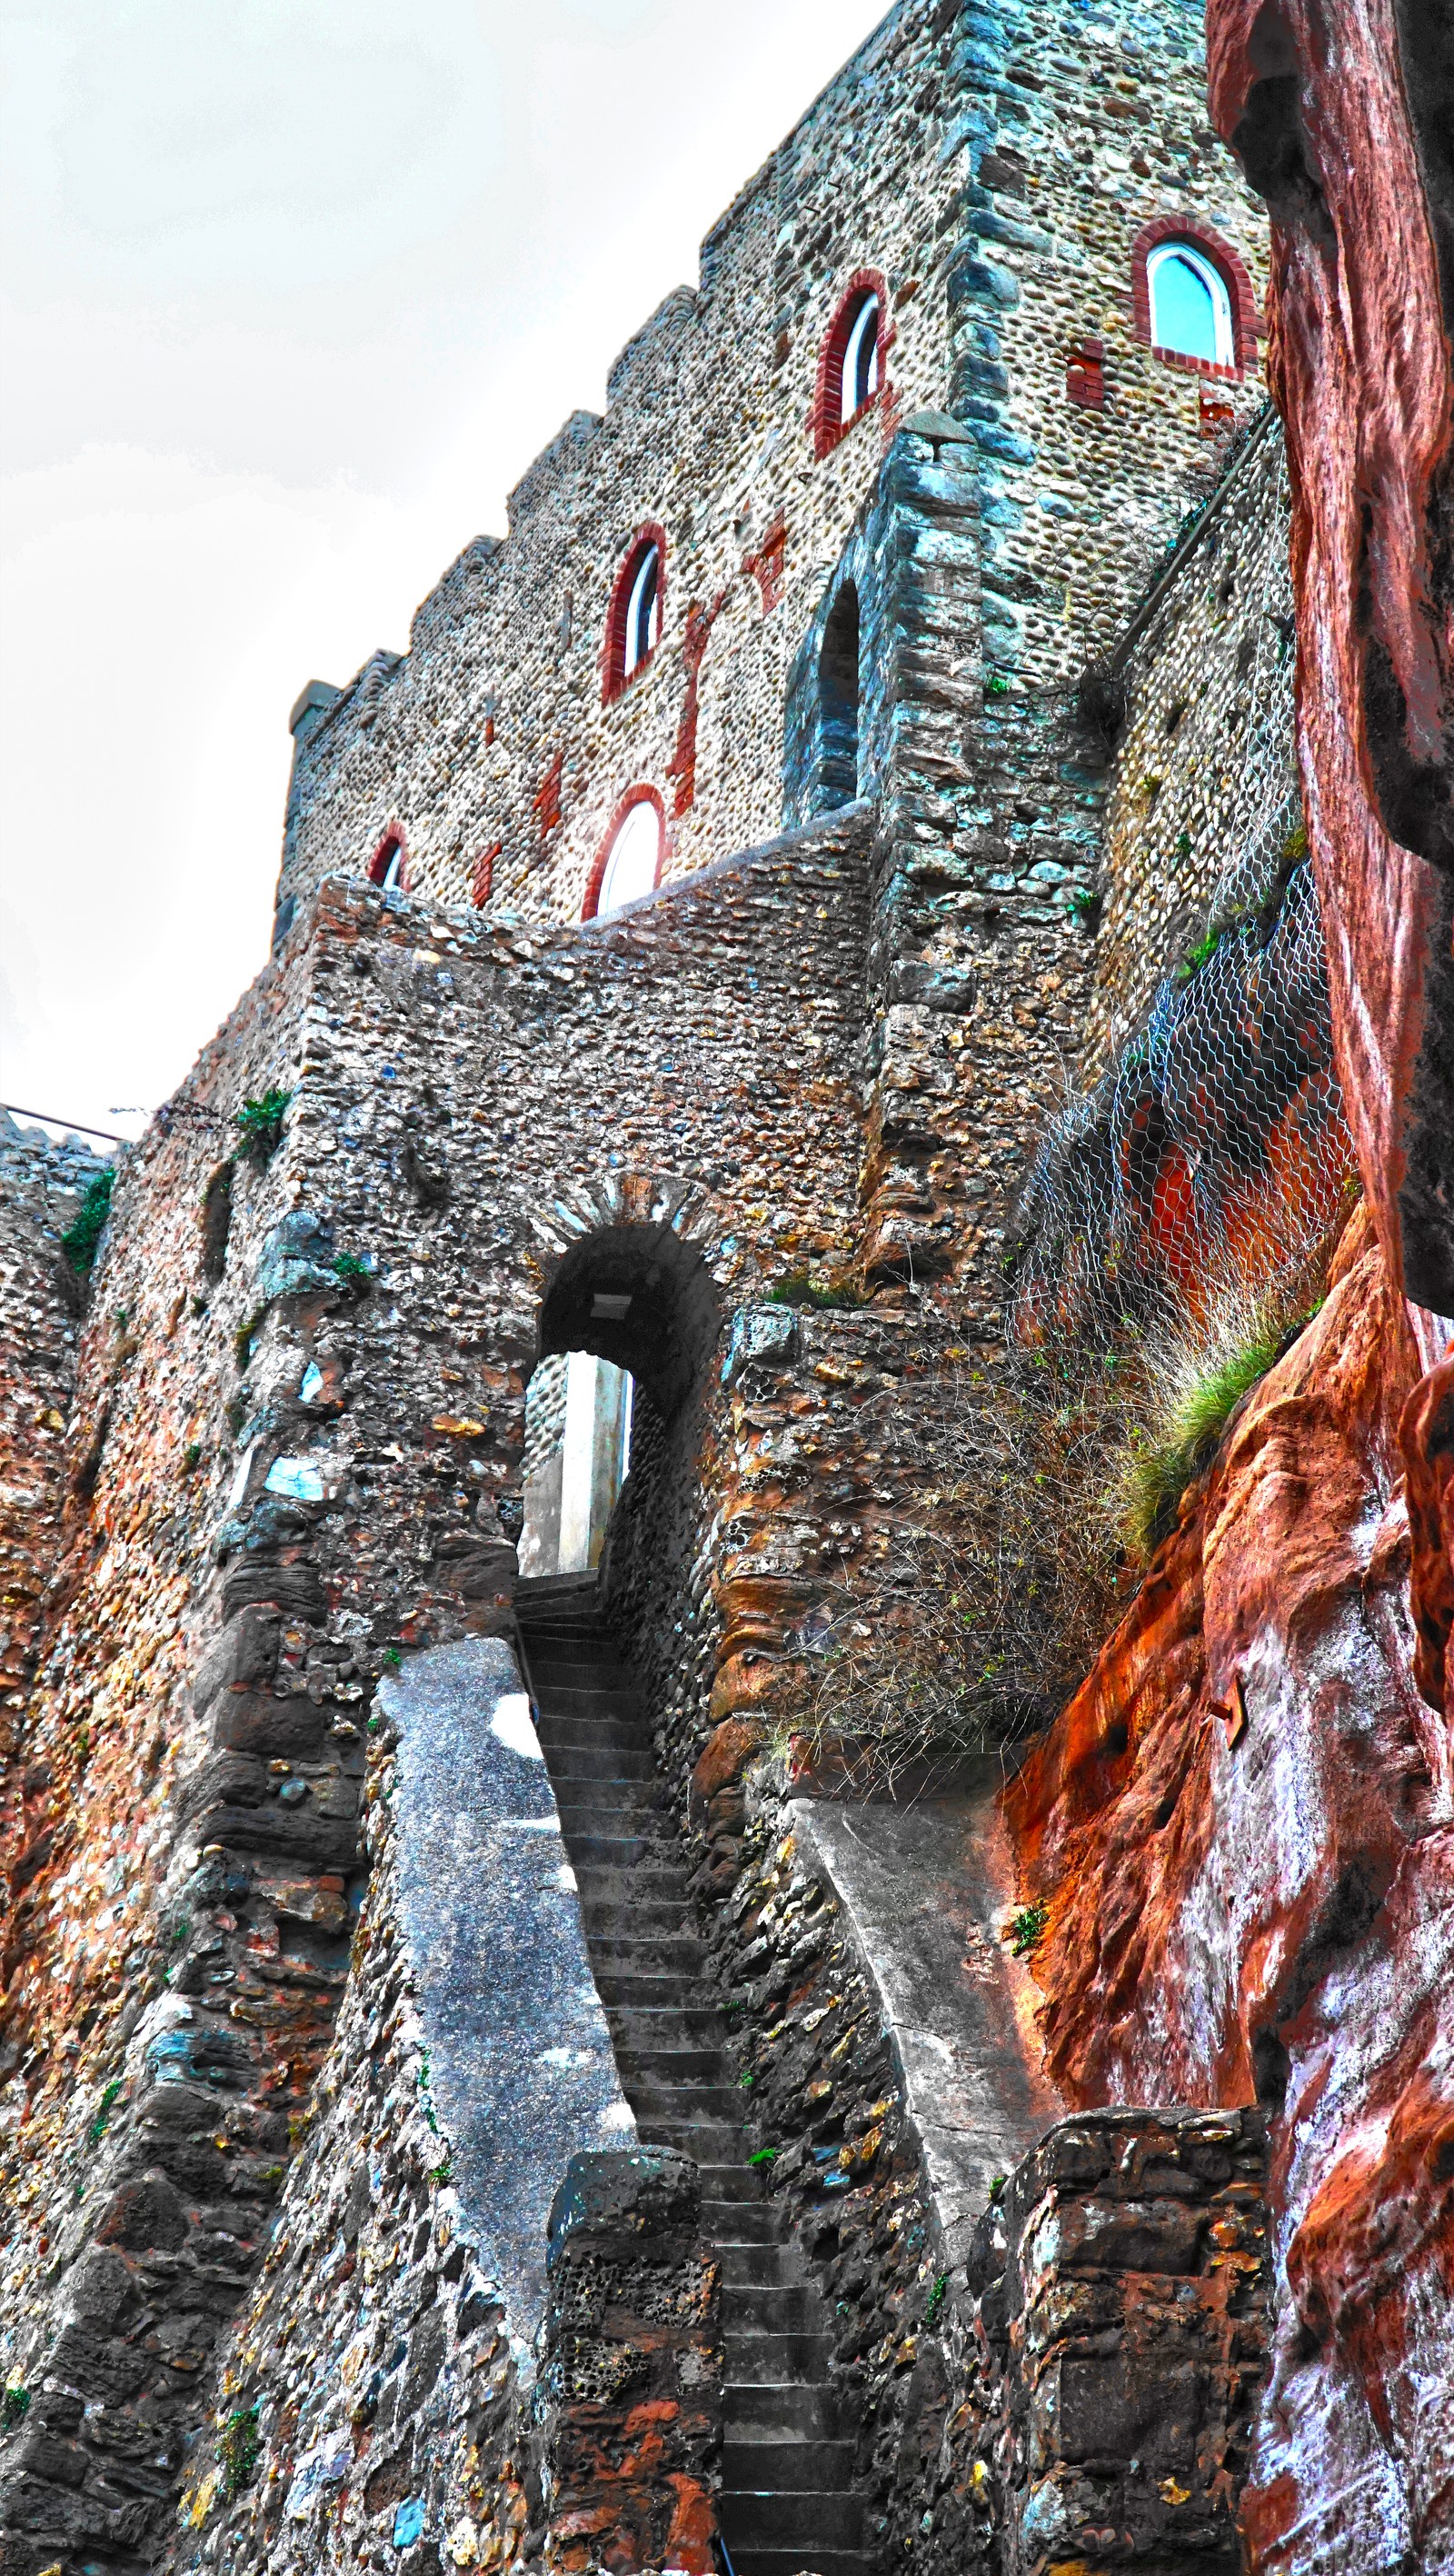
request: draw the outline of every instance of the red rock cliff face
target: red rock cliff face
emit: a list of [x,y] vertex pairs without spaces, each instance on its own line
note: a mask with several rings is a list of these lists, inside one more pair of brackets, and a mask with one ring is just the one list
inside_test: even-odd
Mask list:
[[1454,1830],[1447,1730],[1413,1683],[1401,1422],[1418,1379],[1417,1351],[1370,1224],[1351,1227],[1326,1307],[1254,1395],[1095,1671],[1015,1785],[1010,1802],[1031,1892],[1049,1900],[1051,1925],[1037,1958],[1050,2072],[1077,2103],[1266,2103],[1275,2112],[1273,2193],[1281,2283],[1273,2381],[1246,2518],[1258,2569],[1358,2572],[1449,2564],[1436,2551],[1454,2544],[1454,2402],[1449,2325],[1454,2109],[1450,2088]]
[[1454,1300],[1454,837],[1450,816],[1454,579],[1450,318],[1454,310],[1454,44],[1447,10],[1346,0],[1209,0],[1212,110],[1274,214],[1271,377],[1287,423],[1293,489],[1301,766],[1328,941],[1338,1062],[1367,1191],[1320,1314],[1247,1402],[1098,1665],[1008,1795],[1028,1892],[1048,1901],[1050,1925],[1038,1955],[1049,2069],[1076,2103],[1264,2103],[1272,2113],[1276,2315],[1272,2373],[1244,2515],[1251,2568],[1284,2576],[1357,2576],[1454,2568],[1454,1832],[1448,1727],[1454,1712],[1454,1353],[1438,1362]]
[[1454,310],[1454,57],[1447,9],[1424,0],[1208,0],[1211,112],[1273,214],[1270,381],[1286,423],[1293,499],[1293,568],[1299,608],[1300,746],[1310,835],[1327,931],[1340,1071],[1366,1183],[1394,1274],[1423,1306],[1454,1313],[1454,973],[1449,958],[1454,896],[1454,451],[1450,333]]

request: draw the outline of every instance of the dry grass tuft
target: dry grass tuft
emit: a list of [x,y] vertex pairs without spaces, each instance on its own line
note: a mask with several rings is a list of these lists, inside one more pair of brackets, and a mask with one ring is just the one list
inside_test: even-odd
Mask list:
[[794,1713],[815,1756],[837,1753],[862,1785],[892,1783],[914,1767],[996,1749],[1046,1725],[1085,1675],[1118,1612],[1118,1542],[1100,1501],[1108,1439],[1126,1437],[1127,1372],[1115,1354],[1016,1350],[994,1370],[961,1366],[915,1381],[910,1405],[892,1394],[868,1409],[863,1422],[881,1470],[907,1497],[884,1557],[868,1574],[860,1568],[814,1651],[814,1682],[805,1707]]

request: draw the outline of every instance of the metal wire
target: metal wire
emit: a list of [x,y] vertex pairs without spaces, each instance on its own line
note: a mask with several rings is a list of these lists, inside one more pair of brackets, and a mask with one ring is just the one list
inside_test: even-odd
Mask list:
[[1305,1266],[1343,1208],[1355,1161],[1336,1076],[1321,920],[1298,799],[1293,742],[1293,631],[1284,457],[1264,552],[1248,728],[1227,835],[1229,858],[1209,907],[1205,939],[1162,981],[1142,1018],[1094,1089],[1070,1098],[1045,1135],[1023,1198],[1011,1320],[1016,1339],[1036,1341],[1055,1331],[1094,1335],[1124,1319],[1189,1310],[1233,1280],[1254,1289]]

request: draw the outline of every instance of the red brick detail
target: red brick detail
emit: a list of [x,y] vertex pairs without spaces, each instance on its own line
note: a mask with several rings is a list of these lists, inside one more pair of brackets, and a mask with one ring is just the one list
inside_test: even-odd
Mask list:
[[409,852],[404,828],[396,821],[391,821],[382,835],[367,865],[366,874],[368,881],[375,886],[382,886],[395,850],[402,853],[398,890],[407,892],[409,885]]
[[[1142,229],[1132,249],[1132,299],[1135,334],[1161,362],[1207,377],[1236,380],[1256,365],[1260,318],[1251,277],[1237,251],[1216,232],[1192,215],[1158,217]],[[1228,290],[1231,303],[1236,364],[1228,367],[1164,348],[1152,343],[1150,287],[1147,263],[1150,253],[1163,242],[1183,239],[1201,252],[1219,272]]]
[[712,627],[728,595],[725,589],[719,592],[709,609],[696,599],[688,605],[682,650],[686,676],[686,688],[674,753],[666,774],[675,784],[672,811],[675,818],[691,810],[695,791],[695,759],[699,706],[700,672]]
[[[882,273],[862,268],[849,279],[821,348],[809,429],[817,458],[824,457],[867,412],[881,403],[888,407],[887,357],[895,336],[888,318],[888,288]],[[866,292],[878,298],[877,354],[879,383],[876,390],[847,422],[840,419],[844,360],[855,317]]]
[[617,803],[592,865],[582,906],[581,919],[588,920],[595,918],[605,871],[618,830],[633,807],[642,802],[650,802],[655,808],[662,828],[656,883],[660,883],[669,847],[664,798],[654,786],[641,782],[628,789]]
[[498,840],[477,857],[472,879],[471,901],[475,908],[484,908],[491,899],[493,887],[493,873],[495,860],[502,854],[503,843]]
[[1083,336],[1073,344],[1067,363],[1066,384],[1067,398],[1072,404],[1089,408],[1104,408],[1106,399],[1104,367],[1105,349],[1102,340],[1091,336]]
[[1230,400],[1204,384],[1200,390],[1199,411],[1199,423],[1202,436],[1218,436],[1234,425],[1236,420],[1235,406]]
[[[637,681],[655,659],[664,629],[667,571],[667,547],[665,531],[657,522],[643,523],[631,541],[613,587],[604,628],[602,651],[602,704],[609,704]],[[646,549],[654,545],[658,552],[657,643],[627,675],[625,671],[626,622],[632,586]]]
[[561,823],[561,789],[563,770],[563,754],[557,751],[532,799],[532,808],[536,816],[540,843],[544,847],[549,835]]
[[764,534],[761,546],[756,552],[743,556],[741,571],[756,580],[759,588],[763,615],[770,614],[783,595],[786,538],[787,532],[785,519],[780,513],[772,522]]

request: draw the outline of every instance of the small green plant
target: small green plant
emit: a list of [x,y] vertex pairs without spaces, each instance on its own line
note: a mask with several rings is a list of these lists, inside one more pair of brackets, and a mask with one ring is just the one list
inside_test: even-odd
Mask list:
[[1010,681],[1000,672],[991,672],[985,680],[985,695],[989,697],[1001,697],[1010,693]]
[[770,2147],[764,2147],[754,2152],[748,2162],[755,2167],[769,2168],[777,2159],[778,2151]]
[[767,1301],[798,1307],[817,1309],[858,1308],[870,1302],[869,1298],[851,1282],[815,1280],[805,1268],[787,1274],[765,1292]]
[[391,1646],[384,1649],[381,1658],[381,1663],[391,1671],[398,1671],[402,1669],[403,1658],[400,1652],[396,1647]]
[[1177,837],[1175,846],[1178,857],[1183,861],[1189,860],[1192,852],[1192,842],[1189,830],[1183,829]]
[[272,1088],[260,1096],[246,1096],[235,1114],[236,1123],[241,1134],[244,1152],[256,1168],[263,1169],[281,1142],[285,1115],[293,1095],[291,1090]]
[[416,2075],[416,2084],[424,2117],[431,2131],[438,2135],[438,2122],[432,2100],[430,2065],[427,2051],[423,2056]]
[[948,2273],[941,2273],[936,2278],[929,2292],[924,2314],[924,2326],[930,2330],[935,2326],[947,2295],[948,2283]]
[[190,1475],[195,1472],[201,1461],[203,1452],[201,1443],[193,1442],[188,1444],[184,1451],[182,1465],[184,1474]]
[[1012,1916],[1003,1937],[1009,1942],[1013,1955],[1018,1958],[1032,1955],[1044,1935],[1049,1919],[1049,1905],[1046,1899],[1037,1899]]
[[1176,971],[1176,981],[1184,986],[1209,961],[1219,947],[1223,934],[1223,930],[1215,930],[1208,933],[1185,957]]
[[31,2402],[31,2393],[20,2380],[12,2380],[6,2385],[0,2405],[0,2421],[7,2432],[23,2421]]
[[1200,1370],[1188,1370],[1167,1407],[1162,1422],[1133,1441],[1121,1479],[1122,1527],[1130,1554],[1143,1564],[1174,1528],[1183,1495],[1214,1457],[1234,1407],[1260,1380],[1277,1359],[1285,1338],[1264,1324],[1223,1356],[1212,1356]]
[[257,2469],[261,2448],[259,2425],[260,2401],[254,2400],[250,2406],[235,2410],[226,2416],[219,2431],[218,2452],[226,2498],[231,2503],[250,2482]]
[[115,1166],[106,1166],[90,1183],[75,1221],[61,1238],[61,1246],[74,1273],[82,1282],[89,1278],[110,1208],[115,1178]]
[[1290,828],[1281,845],[1280,855],[1285,860],[1300,862],[1309,856],[1309,844],[1305,825],[1300,819]]
[[745,2070],[740,2073],[738,2080],[739,2086],[743,2089],[751,2089],[755,2082],[755,2076],[749,2071]]
[[331,1265],[336,1278],[356,1296],[363,1296],[367,1291],[371,1276],[366,1261],[355,1254],[345,1251],[335,1257]]
[[991,2205],[997,2205],[1002,2198],[1008,2177],[1002,2174],[992,2178],[989,2188],[989,2201]]
[[100,2145],[106,2133],[112,2109],[123,2088],[123,2079],[117,2077],[110,2080],[104,2088],[95,2114],[87,2130],[87,2144],[93,2148]]

